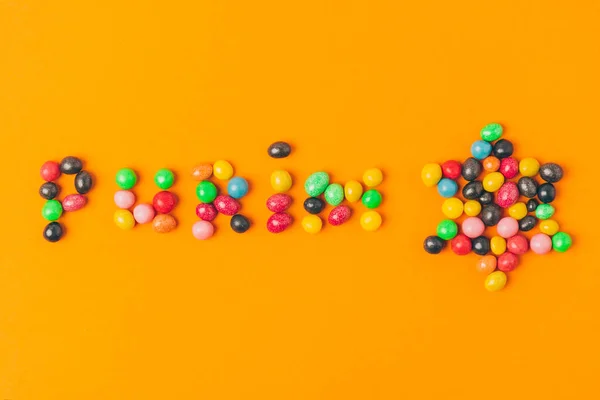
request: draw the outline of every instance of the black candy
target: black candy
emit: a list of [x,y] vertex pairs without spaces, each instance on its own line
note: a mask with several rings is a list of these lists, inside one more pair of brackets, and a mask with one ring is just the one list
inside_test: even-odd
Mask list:
[[250,227],[250,221],[244,216],[240,214],[236,214],[231,218],[230,223],[232,230],[238,233],[243,233],[247,231]]
[[487,237],[483,236],[480,236],[472,240],[472,249],[476,254],[481,255],[486,255],[490,250],[490,241]]
[[463,163],[462,168],[462,175],[465,180],[469,181],[473,181],[478,178],[482,171],[482,166],[479,160],[472,157],[470,157]]
[[75,178],[75,185],[76,191],[80,194],[84,194],[88,193],[91,189],[93,184],[93,180],[91,174],[86,171],[80,171]]
[[65,174],[72,175],[79,173],[83,169],[83,164],[80,159],[75,157],[70,156],[63,159],[60,164],[60,171]]
[[554,163],[545,163],[540,167],[539,172],[541,178],[547,182],[552,183],[557,182],[561,180],[563,176],[563,172],[562,168],[558,165]]
[[497,141],[494,145],[493,150],[493,155],[498,158],[500,159],[510,157],[513,153],[514,150],[513,145],[511,142],[505,139],[502,139]]
[[324,209],[325,205],[324,201],[319,198],[313,197],[309,197],[311,198],[307,198],[304,202],[304,208],[308,213],[313,214],[318,214]]
[[483,185],[481,181],[473,181],[468,183],[463,187],[462,192],[463,196],[467,199],[469,200],[473,200],[478,198],[483,194],[484,190]]
[[555,200],[556,194],[556,190],[553,184],[551,183],[544,183],[538,187],[537,196],[538,194],[538,199],[543,203],[550,203]]
[[538,183],[534,179],[530,177],[521,177],[517,183],[518,189],[520,194],[528,198],[534,198],[537,194]]
[[534,199],[530,199],[526,204],[528,213],[529,212],[535,212],[539,204],[538,200]]
[[57,222],[51,222],[45,227],[43,232],[43,236],[47,241],[51,242],[55,242],[59,241],[62,237],[64,232],[63,231],[62,226]]
[[536,226],[537,222],[537,218],[533,216],[528,215],[519,221],[519,229],[524,232],[530,231],[532,229]]
[[438,254],[442,251],[446,244],[444,240],[437,236],[430,236],[425,239],[423,246],[426,252],[430,254]]
[[494,201],[494,194],[490,192],[488,192],[484,190],[484,191],[478,200],[479,200],[480,204],[485,205],[492,204]]
[[500,207],[496,204],[490,204],[483,207],[481,212],[480,217],[486,226],[493,226],[497,225],[502,216],[502,212]]
[[290,155],[291,151],[291,147],[288,143],[279,141],[274,143],[269,146],[268,151],[269,156],[273,158],[284,158]]
[[49,200],[53,199],[59,194],[60,190],[58,186],[58,185],[53,182],[46,182],[40,186],[39,193],[41,197],[47,200]]

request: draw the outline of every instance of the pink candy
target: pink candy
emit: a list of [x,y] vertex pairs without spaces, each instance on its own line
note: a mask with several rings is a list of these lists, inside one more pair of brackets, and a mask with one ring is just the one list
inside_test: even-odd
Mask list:
[[216,217],[218,213],[215,207],[211,204],[208,204],[202,203],[197,205],[196,210],[196,215],[201,219],[205,221],[213,221]]
[[135,221],[140,224],[144,224],[152,222],[155,216],[155,211],[152,205],[148,204],[139,204],[134,208],[133,213]]
[[80,194],[72,194],[66,196],[62,203],[64,211],[70,212],[79,210],[85,206],[87,202],[86,198]]
[[505,182],[502,186],[497,193],[496,198],[496,202],[500,207],[505,208],[509,207],[517,202],[519,197],[519,193],[517,185],[513,182]]
[[531,238],[530,245],[531,250],[535,253],[540,255],[548,253],[552,248],[552,240],[548,235],[541,233],[535,235]]
[[520,235],[516,235],[511,237],[507,240],[507,250],[511,253],[517,255],[521,255],[527,252],[529,248],[529,244],[527,240],[524,236]]
[[515,177],[519,172],[519,163],[515,158],[510,157],[502,159],[499,170],[506,179],[511,179]]
[[124,191],[119,191],[115,193],[114,197],[114,201],[117,206],[118,207],[122,209],[128,209],[132,207],[135,203],[136,199],[135,195],[130,191],[122,190]]
[[205,240],[213,236],[214,232],[214,227],[211,222],[205,221],[197,221],[192,227],[192,233],[195,238],[199,240]]
[[266,204],[268,209],[273,212],[282,212],[286,210],[290,207],[292,200],[291,196],[284,194],[274,194],[268,198]]
[[332,209],[328,217],[328,221],[331,225],[336,226],[340,225],[349,220],[351,216],[351,209],[347,206],[341,205]]
[[290,226],[292,222],[292,218],[289,214],[285,213],[275,213],[268,219],[267,224],[267,229],[272,233],[278,233],[282,232]]
[[519,227],[518,221],[511,217],[505,217],[500,220],[497,226],[497,232],[501,237],[506,238],[510,238],[514,236],[518,233]]
[[238,213],[241,207],[238,201],[229,196],[225,195],[218,195],[214,201],[214,205],[217,211],[225,215],[232,216]]
[[468,217],[462,224],[462,231],[467,237],[472,238],[476,238],[480,236],[484,233],[485,226],[481,219],[476,217]]

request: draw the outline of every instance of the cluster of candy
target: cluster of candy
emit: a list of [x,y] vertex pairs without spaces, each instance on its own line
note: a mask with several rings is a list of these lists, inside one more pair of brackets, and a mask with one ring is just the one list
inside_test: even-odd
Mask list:
[[[544,254],[553,249],[558,252],[566,252],[573,242],[568,233],[560,232],[558,223],[551,219],[556,209],[550,204],[556,197],[555,183],[563,177],[563,170],[559,165],[552,163],[540,164],[535,158],[524,158],[519,162],[512,156],[514,148],[510,141],[501,138],[504,129],[498,124],[488,124],[481,131],[481,140],[475,142],[471,148],[472,157],[461,164],[456,161],[448,161],[442,164],[426,164],[422,171],[422,179],[427,187],[437,186],[439,194],[446,199],[441,208],[447,218],[437,225],[437,235],[425,238],[424,247],[428,253],[437,254],[445,247],[446,241],[451,241],[452,251],[458,255],[466,255],[472,251],[483,256],[477,263],[477,269],[486,274],[485,287],[492,292],[502,289],[507,281],[506,273],[516,268],[519,255],[525,254],[530,248],[535,254]],[[455,196],[459,189],[458,179],[462,176],[467,183],[462,188],[462,199]],[[485,228],[496,226],[496,235],[490,239],[484,235]],[[529,239],[520,233],[533,230],[539,222],[539,232]],[[461,223],[461,234],[455,221],[464,214],[468,216]],[[539,174],[544,183],[539,184],[534,177]],[[477,180],[484,170],[486,173],[482,180]],[[518,178],[519,172],[521,176],[516,182],[509,180]],[[529,200],[519,201],[521,196]],[[503,216],[503,209],[509,215]]]
[[[92,188],[93,180],[91,174],[83,170],[83,162],[78,158],[70,156],[65,158],[59,163],[52,161],[48,161],[43,164],[40,171],[41,176],[44,181],[39,190],[40,196],[47,200],[42,209],[42,215],[47,221],[51,221],[44,229],[43,234],[44,238],[50,242],[56,242],[60,240],[64,234],[64,230],[60,223],[56,222],[62,215],[63,211],[70,212],[79,210],[87,204],[87,199],[84,195],[88,193]],[[74,182],[77,194],[68,194],[61,202],[55,198],[59,195],[60,189],[56,182],[62,173],[68,175],[76,175]]]
[[[175,176],[172,171],[165,169],[159,170],[155,175],[154,180],[156,185],[162,190],[154,196],[152,204],[145,203],[141,203],[135,206],[136,200],[135,194],[131,191],[137,183],[138,179],[137,174],[131,168],[125,168],[118,171],[116,175],[116,182],[121,190],[116,192],[114,196],[114,201],[118,208],[114,215],[114,222],[120,228],[126,230],[132,229],[136,224],[146,224],[152,222],[153,230],[158,233],[167,233],[173,231],[177,226],[177,221],[171,214],[177,203],[177,198],[174,193],[168,190],[172,187],[175,181]],[[133,206],[133,212],[129,211]]]
[[[250,221],[244,216],[239,213],[241,206],[238,200],[245,196],[249,190],[248,182],[243,177],[233,177],[234,170],[231,164],[224,160],[220,160],[211,165],[207,163],[198,165],[192,169],[192,177],[199,182],[196,188],[196,194],[201,203],[196,206],[196,215],[201,219],[192,226],[192,233],[195,238],[199,240],[205,240],[213,236],[214,232],[214,227],[212,223],[219,213],[224,215],[231,216],[230,225],[233,230],[238,233],[245,233],[250,227]],[[219,180],[228,181],[227,186],[227,191],[228,195],[218,195],[218,188],[210,179],[212,175]]]
[[[266,204],[267,208],[273,213],[267,221],[267,228],[270,233],[280,233],[287,229],[292,224],[293,220],[290,214],[286,212],[292,202],[292,198],[284,193],[290,190],[293,184],[292,178],[288,171],[284,170],[276,170],[271,174],[270,181],[272,188],[276,193],[268,198]],[[268,149],[268,154],[273,158],[279,159],[288,157],[291,153],[291,146],[285,142],[274,142]]]

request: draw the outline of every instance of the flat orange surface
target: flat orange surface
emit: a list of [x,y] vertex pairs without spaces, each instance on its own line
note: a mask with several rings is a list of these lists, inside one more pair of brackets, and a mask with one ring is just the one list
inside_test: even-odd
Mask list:
[[[596,1],[408,2],[394,1],[59,1],[0,1],[0,145],[3,171],[0,264],[0,400],[177,399],[596,399],[600,354],[600,266],[597,260],[598,122],[600,9]],[[501,121],[519,156],[564,164],[567,177],[558,184],[557,220],[576,240],[569,254],[525,255],[503,292],[488,293],[474,267],[477,256],[427,255],[421,245],[442,217],[440,196],[419,181],[422,164],[466,157],[483,124]],[[337,183],[359,178],[372,165],[384,170],[384,227],[374,234],[361,231],[358,205],[349,224],[311,236],[301,229],[303,181],[311,171],[328,170]],[[196,162],[230,159],[238,174],[251,180],[252,191],[243,201],[243,211],[255,222],[251,231],[241,236],[230,231],[226,216],[217,218],[217,236],[206,242],[195,241],[190,232],[195,220],[195,184],[188,172]],[[140,171],[139,199],[149,202],[156,191],[151,178],[159,167],[172,168],[179,176],[174,189],[182,200],[175,213],[181,224],[175,233],[157,236],[148,225],[124,233],[112,224],[115,171],[127,165]],[[63,218],[68,234],[58,245],[44,242],[42,230],[39,166],[48,159],[60,160],[65,155],[80,155],[98,180],[87,208]],[[277,168],[292,172],[295,225],[283,235],[272,235],[265,230],[270,173]],[[267,158],[266,149],[275,140],[289,140],[295,147],[294,155],[282,161]],[[64,193],[72,189],[69,179],[62,177]]]

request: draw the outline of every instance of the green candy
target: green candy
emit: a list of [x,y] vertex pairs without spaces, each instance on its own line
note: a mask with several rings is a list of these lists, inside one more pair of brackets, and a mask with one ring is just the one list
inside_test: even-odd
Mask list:
[[572,243],[572,239],[570,235],[564,232],[558,232],[552,237],[552,241],[553,249],[558,252],[562,253],[567,251],[571,247]]
[[458,233],[458,226],[454,221],[450,220],[443,220],[438,224],[437,229],[437,234],[441,239],[446,240],[450,240],[454,238]]
[[305,185],[304,185],[306,193],[311,197],[316,197],[322,194],[326,190],[329,185],[329,175],[325,172],[317,172],[310,175],[305,182]]
[[166,190],[172,187],[175,179],[173,172],[167,169],[160,169],[155,175],[154,179],[157,186],[161,189]]
[[545,220],[550,218],[554,215],[555,211],[554,207],[552,205],[548,204],[541,204],[536,208],[535,213],[537,218],[541,220]]
[[344,189],[340,184],[334,183],[328,186],[324,193],[324,197],[327,203],[333,206],[339,205],[344,199]]
[[482,128],[480,132],[481,138],[485,141],[490,142],[494,141],[498,139],[502,136],[503,129],[501,125],[497,123],[491,123]]
[[132,188],[136,185],[137,181],[137,176],[133,169],[125,168],[118,171],[116,175],[116,182],[119,187],[124,190],[128,190]]
[[374,209],[380,206],[380,205],[382,201],[382,196],[380,192],[375,189],[370,189],[363,194],[362,198],[362,202],[364,206],[370,209]]
[[214,201],[217,196],[217,189],[215,185],[211,182],[206,180],[201,182],[197,185],[196,194],[199,200],[203,203],[210,203]]
[[42,209],[42,215],[46,220],[50,221],[54,221],[58,220],[61,216],[63,212],[62,206],[60,202],[56,200],[48,200],[44,205]]

